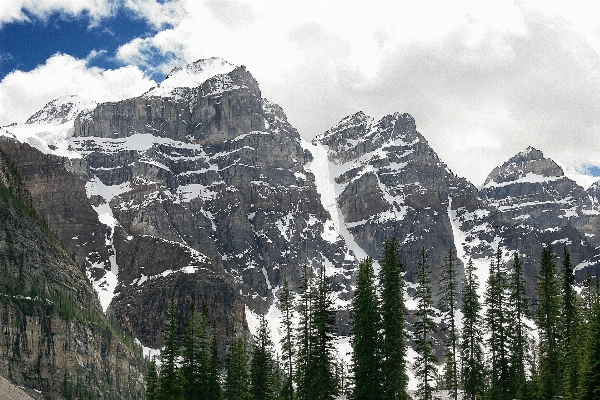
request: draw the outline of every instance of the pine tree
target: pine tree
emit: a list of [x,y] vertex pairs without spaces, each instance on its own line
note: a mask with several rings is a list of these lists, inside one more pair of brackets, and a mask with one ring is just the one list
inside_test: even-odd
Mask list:
[[390,240],[386,239],[383,245],[383,255],[380,262],[381,266],[379,275],[381,298],[381,323],[383,340],[382,347],[382,400],[402,400],[409,399],[406,389],[408,382],[405,361],[406,355],[404,321],[405,308],[403,294],[403,267],[399,257],[399,245],[395,237]]
[[600,398],[600,292],[597,285],[595,292],[589,291],[586,296],[587,308],[586,314],[588,318],[585,325],[585,347],[584,351],[583,364],[581,368],[581,379],[579,384],[578,397],[579,400],[596,400]]
[[335,328],[335,312],[333,308],[333,302],[331,290],[328,279],[325,274],[325,268],[321,265],[316,285],[315,296],[312,321],[314,326],[312,330],[311,341],[310,369],[314,372],[312,385],[314,390],[311,398],[317,400],[326,400],[333,399],[337,393],[337,382],[335,378],[335,360],[333,343]]
[[462,291],[462,324],[463,326],[461,348],[461,360],[462,366],[461,379],[465,400],[474,400],[482,398],[483,390],[484,367],[483,354],[483,350],[481,344],[482,333],[480,315],[479,315],[481,308],[477,292],[479,284],[475,275],[473,262],[470,258],[465,269],[465,280]]
[[207,390],[205,398],[207,400],[222,400],[222,389],[220,381],[220,373],[218,357],[218,348],[216,335],[213,328],[210,332],[210,342],[207,360],[206,386]]
[[353,356],[354,387],[353,400],[364,400],[379,399],[381,395],[381,360],[380,349],[381,345],[380,336],[380,318],[377,295],[375,290],[373,262],[372,258],[368,257],[360,262],[357,277],[356,287],[352,304],[352,310]]
[[507,331],[507,289],[508,283],[502,260],[500,247],[497,249],[496,255],[490,266],[490,271],[487,283],[485,298],[485,303],[487,307],[485,314],[485,320],[487,329],[490,336],[489,341],[489,374],[490,378],[488,396],[490,400],[505,400],[509,399],[509,386],[508,382],[509,368],[509,357]]
[[430,276],[431,272],[429,264],[427,262],[428,255],[423,248],[419,255],[418,261],[417,290],[416,296],[418,304],[416,314],[416,321],[414,325],[415,331],[415,339],[416,351],[418,355],[415,364],[415,375],[419,381],[418,388],[418,398],[421,400],[431,400],[434,388],[432,385],[434,378],[437,360],[433,353],[433,345],[432,336],[435,331],[435,324],[433,320],[434,315],[431,284]]
[[231,347],[227,359],[225,377],[225,391],[224,396],[226,400],[250,400],[248,388],[249,386],[248,367],[248,363],[246,350],[246,346],[242,337],[240,336],[235,341]]
[[148,368],[146,376],[146,400],[158,400],[158,395],[157,391],[158,387],[158,376],[156,366],[154,359],[148,363]]
[[190,308],[190,315],[186,323],[184,346],[182,353],[183,362],[181,368],[181,375],[183,379],[184,394],[186,399],[194,400],[202,398],[204,394],[202,378],[206,372],[206,367],[208,340],[206,329],[205,322],[196,312],[193,302]]
[[519,257],[518,252],[514,252],[513,267],[509,277],[508,329],[509,345],[510,366],[509,373],[509,399],[523,399],[527,397],[527,387],[526,364],[529,344],[528,337],[528,328],[525,322],[525,318],[529,317],[528,302],[525,290],[525,283],[523,273],[523,264]]
[[539,368],[542,399],[551,399],[561,394],[561,380],[559,362],[559,350],[558,346],[559,324],[561,311],[560,306],[560,286],[557,277],[557,270],[552,245],[547,244],[542,251],[536,289],[538,297],[538,303],[536,320],[539,331]]
[[335,378],[334,363],[333,336],[335,328],[335,316],[331,291],[324,267],[320,268],[319,275],[315,278],[310,269],[306,265],[303,269],[299,308],[300,320],[298,328],[298,353],[296,365],[297,397],[300,400],[316,399],[331,399],[337,394],[337,386]]
[[279,297],[280,305],[280,309],[282,314],[281,327],[283,333],[281,341],[282,351],[282,359],[286,375],[284,378],[282,394],[282,398],[285,400],[292,400],[294,396],[293,378],[294,374],[293,365],[293,359],[295,355],[295,349],[293,341],[293,327],[292,318],[295,310],[292,294],[289,289],[288,281],[285,278],[284,281],[281,293]]
[[253,400],[271,400],[275,398],[275,394],[273,389],[274,367],[274,361],[272,357],[273,351],[273,344],[270,338],[270,332],[266,321],[263,315],[260,321],[259,329],[255,336],[250,365],[250,393]]
[[439,299],[438,306],[442,313],[442,318],[445,325],[446,338],[445,343],[446,352],[444,385],[450,391],[453,400],[458,400],[458,368],[457,363],[458,341],[458,334],[456,324],[456,315],[458,288],[456,264],[457,260],[451,248],[444,259],[441,274],[439,290]]
[[166,314],[166,323],[163,331],[164,347],[161,353],[161,370],[159,379],[158,398],[161,400],[176,400],[182,398],[182,386],[180,380],[179,368],[177,364],[177,359],[179,356],[179,331],[178,327],[179,313],[174,301],[174,299],[172,299]]
[[312,353],[311,347],[312,343],[311,338],[313,334],[313,313],[314,293],[313,284],[314,276],[311,268],[304,264],[302,271],[298,310],[299,310],[299,319],[297,339],[297,352],[296,369],[297,397],[299,400],[310,399],[311,397],[313,371],[309,368],[311,361],[310,357]]
[[563,259],[561,269],[561,282],[562,286],[561,291],[561,306],[562,312],[560,316],[560,327],[561,331],[558,336],[561,359],[561,374],[563,378],[563,392],[567,400],[574,400],[577,389],[579,379],[580,353],[578,344],[576,340],[579,333],[579,328],[580,320],[578,310],[578,304],[577,295],[575,289],[575,277],[573,271],[570,254],[565,245],[563,253]]

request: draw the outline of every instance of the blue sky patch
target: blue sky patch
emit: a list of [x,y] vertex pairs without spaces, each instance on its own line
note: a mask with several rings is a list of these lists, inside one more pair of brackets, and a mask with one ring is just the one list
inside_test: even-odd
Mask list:
[[585,171],[589,174],[595,177],[600,177],[600,166],[589,166],[585,168]]
[[58,12],[51,15],[47,21],[43,21],[32,15],[27,15],[32,22],[15,22],[4,25],[0,31],[0,80],[14,70],[30,71],[38,66],[41,60],[46,60],[58,52],[67,54],[80,59],[85,59],[93,49],[102,53],[91,59],[88,65],[100,67],[104,69],[114,69],[124,65],[114,60],[114,56],[118,47],[138,37],[147,37],[157,33],[156,29],[144,19],[137,17],[126,9],[119,8],[113,16],[102,20],[100,25],[93,27],[89,26],[92,20],[87,12],[77,17],[68,17]]

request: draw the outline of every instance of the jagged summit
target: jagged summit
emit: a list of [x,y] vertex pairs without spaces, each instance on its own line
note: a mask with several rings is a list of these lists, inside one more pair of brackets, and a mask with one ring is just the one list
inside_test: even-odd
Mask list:
[[344,118],[335,126],[313,140],[313,144],[320,143],[329,147],[329,158],[342,163],[379,149],[395,145],[404,146],[425,140],[416,130],[416,125],[414,119],[410,114],[397,112],[383,117],[378,121],[360,111]]
[[485,181],[484,186],[493,186],[506,184],[514,182],[539,182],[563,177],[564,173],[561,167],[552,160],[544,157],[543,152],[530,146],[524,151],[517,154],[500,166],[495,168],[489,175]]
[[150,90],[147,94],[149,96],[160,96],[171,95],[174,89],[179,88],[193,88],[199,86],[206,81],[218,75],[222,75],[227,74],[239,67],[234,65],[219,57],[212,57],[207,59],[201,59],[189,64],[182,68],[178,67],[173,69],[166,79],[156,87]]
[[597,207],[600,207],[600,180],[598,180],[589,187],[586,192],[587,192],[592,199],[594,203]]
[[68,95],[53,100],[48,103],[40,110],[30,117],[26,122],[26,124],[34,125],[45,124],[60,125],[73,120],[81,113],[95,108],[98,103],[92,100],[82,98],[76,95]]

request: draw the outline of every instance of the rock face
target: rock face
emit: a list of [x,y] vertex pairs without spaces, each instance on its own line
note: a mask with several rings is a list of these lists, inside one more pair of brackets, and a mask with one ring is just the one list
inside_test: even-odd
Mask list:
[[37,112],[26,121],[26,124],[33,124],[37,125],[42,124],[50,124],[57,125],[66,123],[72,121],[81,113],[95,108],[97,105],[96,101],[87,100],[75,95],[68,95],[54,100],[46,104],[44,108]]
[[[218,330],[222,357],[227,339],[261,314],[276,318],[278,291],[285,278],[293,290],[298,289],[301,265],[325,266],[337,299],[339,334],[348,334],[348,308],[357,259],[368,255],[378,259],[384,238],[395,236],[401,243],[407,281],[415,282],[417,253],[425,247],[433,273],[432,282],[437,285],[441,264],[449,250],[455,251],[462,263],[473,258],[483,289],[491,258],[499,248],[506,261],[518,250],[524,259],[529,291],[532,295],[542,243],[552,242],[560,254],[566,243],[580,280],[600,267],[600,204],[598,184],[586,191],[565,177],[560,167],[532,147],[493,170],[481,190],[451,172],[416,128],[415,120],[408,114],[391,114],[377,121],[360,112],[345,118],[311,143],[302,140],[280,107],[262,98],[258,83],[246,69],[213,57],[174,70],[163,83],[138,97],[99,105],[92,109],[70,107],[72,111],[50,104],[34,121],[64,121],[64,114],[73,119],[53,131],[49,125],[7,127],[2,133],[43,150],[45,157],[28,146],[9,141],[0,141],[22,176],[40,213],[79,261],[84,263],[104,309],[115,316],[144,346],[160,348],[165,309],[173,297],[184,317],[193,301],[198,309],[207,309]],[[408,296],[414,295],[414,285],[410,282]]]
[[131,337],[128,344],[116,335],[123,333],[114,329],[102,311],[96,295],[83,270],[67,253],[57,236],[53,234],[31,206],[27,196],[23,198],[20,194],[26,192],[4,152],[0,151],[0,273],[3,278],[0,282],[0,324],[2,331],[0,338],[0,375],[5,376],[16,384],[40,391],[45,398],[63,397],[69,394],[98,397],[114,395],[126,399],[136,399],[143,395],[145,365],[139,348],[134,348]]
[[449,249],[453,249],[462,261],[473,259],[484,285],[492,255],[499,249],[507,262],[516,250],[523,258],[529,294],[533,297],[542,244],[552,243],[561,255],[565,244],[572,257],[578,279],[599,273],[600,250],[597,234],[600,230],[595,187],[587,192],[564,175],[562,169],[538,150],[529,148],[493,170],[480,190],[452,173],[439,159],[416,128],[414,119],[409,114],[393,114],[376,121],[360,112],[343,119],[339,124],[314,140],[313,144],[321,147],[327,156],[329,177],[335,194],[335,202],[352,237],[366,254],[377,258],[384,237],[396,236],[402,244],[402,256],[409,281],[415,282],[417,252],[424,248],[429,252],[433,273],[432,281],[435,287],[443,258]]
[[[192,300],[198,309],[208,308],[220,334],[221,355],[230,334],[245,328],[247,311],[262,314],[269,310],[284,279],[295,289],[299,286],[301,266],[305,262],[315,266],[325,264],[338,296],[340,333],[347,332],[347,308],[355,259],[339,234],[333,229],[329,213],[322,206],[313,175],[305,166],[313,158],[280,107],[262,98],[257,83],[245,67],[237,67],[218,59],[208,59],[176,70],[158,87],[139,97],[119,102],[101,104],[92,111],[79,113],[74,122],[73,135],[65,139],[68,157],[43,159],[37,163],[29,163],[35,157],[13,143],[3,145],[11,155],[51,225],[80,260],[84,261],[104,308],[115,315],[146,347],[162,347],[161,331],[169,301],[174,296],[184,316]],[[75,202],[80,221],[70,223],[64,213],[74,207],[69,201]],[[52,186],[38,192],[35,187]]]
[[595,209],[592,197],[581,187],[565,176],[561,168],[553,161],[544,157],[541,151],[530,147],[491,172],[479,193],[489,209],[498,213],[498,219],[511,229],[505,235],[510,246],[522,252],[529,252],[541,243],[552,243],[558,252],[562,253],[564,246],[570,253],[579,280],[590,274],[597,274],[600,267],[597,260],[600,253],[600,243],[596,235],[600,228],[599,212]]
[[402,260],[407,271],[406,279],[415,283],[417,268],[416,262],[418,253],[424,248],[430,255],[429,262],[433,267],[433,280],[437,280],[442,260],[455,245],[452,222],[454,214],[459,207],[471,211],[480,206],[475,187],[463,179],[456,177],[438,157],[421,134],[417,132],[414,119],[408,114],[396,114],[385,116],[378,122],[360,112],[342,120],[339,124],[314,140],[313,144],[326,148],[330,175],[344,222],[348,230],[365,253],[377,259],[381,253],[381,244],[385,237],[396,237],[402,245]]

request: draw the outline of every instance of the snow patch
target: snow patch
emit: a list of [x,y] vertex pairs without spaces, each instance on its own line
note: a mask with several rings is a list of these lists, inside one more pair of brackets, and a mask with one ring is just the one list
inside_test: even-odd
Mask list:
[[228,74],[237,67],[218,57],[214,57],[204,60],[200,60],[188,65],[184,68],[177,68],[173,70],[165,80],[156,87],[150,90],[145,96],[156,96],[160,97],[171,96],[173,92],[176,88],[192,88],[197,87],[206,81],[218,75]]

